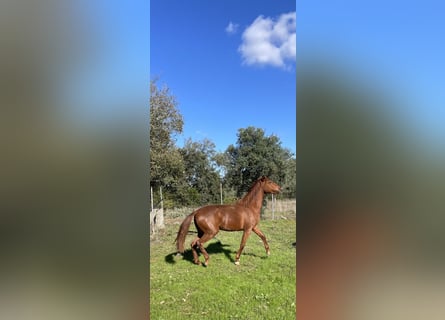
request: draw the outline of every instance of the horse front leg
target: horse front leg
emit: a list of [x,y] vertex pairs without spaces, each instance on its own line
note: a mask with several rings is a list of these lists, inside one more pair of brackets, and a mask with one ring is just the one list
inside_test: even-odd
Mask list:
[[253,231],[260,237],[263,242],[266,252],[269,257],[270,253],[270,249],[265,236],[257,226],[253,228]]
[[239,265],[241,263],[239,262],[240,256],[247,240],[250,235],[251,231],[251,229],[250,229],[243,231],[243,234],[239,250],[238,251],[236,254],[235,261],[235,265]]

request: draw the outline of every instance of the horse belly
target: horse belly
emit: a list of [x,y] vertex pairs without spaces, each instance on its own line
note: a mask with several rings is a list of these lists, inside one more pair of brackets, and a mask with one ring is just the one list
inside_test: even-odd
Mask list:
[[242,215],[236,214],[236,212],[234,213],[223,214],[223,218],[221,220],[220,229],[226,231],[239,231],[244,229],[244,219]]

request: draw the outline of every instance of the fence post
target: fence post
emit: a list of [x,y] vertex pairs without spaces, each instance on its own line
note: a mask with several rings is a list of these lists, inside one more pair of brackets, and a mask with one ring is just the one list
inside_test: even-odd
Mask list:
[[275,203],[274,200],[274,194],[272,194],[272,220],[274,220]]
[[153,234],[155,233],[155,214],[153,202],[153,189],[154,188],[150,187],[151,206],[150,215],[150,233]]
[[220,202],[221,200],[221,206],[223,203],[223,198],[222,187],[222,183],[220,183],[220,200],[221,198]]
[[156,212],[156,226],[158,229],[162,229],[165,228],[164,221],[164,213],[163,202],[162,187],[160,187],[160,209],[157,209]]
[[151,201],[151,211],[153,211],[153,189],[154,188],[150,187],[150,191]]

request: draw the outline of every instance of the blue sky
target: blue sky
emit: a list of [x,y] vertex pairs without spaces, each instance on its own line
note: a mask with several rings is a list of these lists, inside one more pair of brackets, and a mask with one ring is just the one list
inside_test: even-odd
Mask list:
[[[84,118],[99,119],[118,117],[130,113],[134,115],[147,114],[150,76],[160,76],[160,82],[169,86],[179,102],[179,108],[185,119],[184,134],[177,139],[181,145],[188,136],[195,140],[207,138],[215,142],[219,151],[236,142],[237,130],[251,125],[263,128],[267,134],[277,134],[284,146],[295,152],[296,111],[295,104],[295,65],[286,59],[284,67],[271,60],[267,63],[248,64],[239,49],[243,42],[243,33],[262,15],[262,20],[275,22],[283,14],[297,11],[298,62],[301,56],[317,53],[332,63],[339,64],[358,75],[356,80],[371,83],[372,89],[382,88],[401,102],[394,105],[394,119],[408,126],[415,138],[435,146],[445,144],[445,63],[445,43],[443,35],[445,28],[445,5],[440,1],[425,0],[413,6],[412,2],[374,0],[310,1],[248,1],[162,0],[108,1],[102,0],[91,2],[83,0],[80,11],[87,14],[84,23],[77,23],[86,33],[85,46],[91,42],[96,49],[89,50],[89,60],[71,74],[72,81],[68,87],[72,105]],[[231,21],[237,27],[232,34],[225,31]]]
[[[253,41],[270,26],[274,27],[281,15],[291,13],[295,16],[295,3],[291,1],[256,1],[254,6],[252,2],[240,1],[207,1],[151,0],[150,43],[150,75],[160,77],[159,84],[168,86],[179,102],[179,109],[184,118],[184,133],[178,137],[177,143],[181,146],[185,139],[201,140],[206,138],[215,142],[217,151],[224,151],[229,144],[235,144],[238,129],[253,126],[264,129],[267,135],[275,134],[281,139],[282,145],[295,153],[296,137],[296,91],[295,54],[292,58],[292,52],[282,57],[269,53],[267,45],[263,48],[261,44],[253,48],[249,40]],[[257,23],[250,30],[250,37],[246,34],[243,41],[243,33],[258,18]],[[277,38],[275,46],[280,47],[283,43]],[[295,33],[295,29],[288,32],[285,37]],[[244,55],[239,49],[244,42]],[[262,49],[266,55],[261,56]]]

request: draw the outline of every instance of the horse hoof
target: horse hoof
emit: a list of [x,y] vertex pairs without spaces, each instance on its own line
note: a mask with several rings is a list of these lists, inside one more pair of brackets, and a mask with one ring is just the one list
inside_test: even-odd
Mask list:
[[267,251],[267,256],[270,256],[270,251]]
[[240,265],[240,262],[238,261],[233,262],[236,264],[234,265]]

